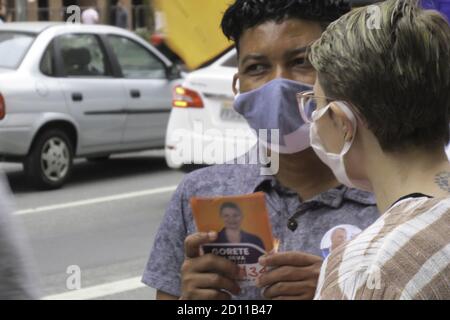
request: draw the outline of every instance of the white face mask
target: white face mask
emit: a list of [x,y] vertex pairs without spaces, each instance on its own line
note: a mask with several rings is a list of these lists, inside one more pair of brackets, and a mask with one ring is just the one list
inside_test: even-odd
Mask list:
[[343,102],[337,101],[332,102],[339,106],[350,120],[355,130],[351,141],[345,141],[345,142],[340,154],[330,153],[326,151],[319,135],[315,121],[319,119],[329,110],[331,106],[330,104],[323,108],[316,111],[317,113],[313,115],[314,122],[311,124],[310,135],[311,146],[321,161],[327,165],[333,172],[339,182],[349,187],[361,189],[367,191],[372,191],[369,181],[351,179],[348,175],[345,166],[345,157],[352,145],[356,135],[357,123],[356,118],[351,110]]

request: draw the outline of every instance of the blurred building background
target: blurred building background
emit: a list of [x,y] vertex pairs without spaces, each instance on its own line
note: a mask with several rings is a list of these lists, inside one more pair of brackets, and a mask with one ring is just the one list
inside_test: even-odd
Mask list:
[[[122,7],[118,11],[117,0],[0,0],[0,21],[66,21],[73,12],[67,13],[67,8],[73,5],[79,6],[83,10],[94,6],[99,15],[99,23],[121,26],[127,25],[127,29],[132,30],[155,46],[172,61],[186,66],[192,70],[207,64],[228,49],[231,45],[223,35],[220,29],[220,20],[227,7],[233,0],[121,0]],[[439,10],[450,18],[450,0],[420,0],[425,7]],[[383,0],[341,0],[348,1],[355,7],[376,3]],[[117,24],[115,20],[122,21],[124,16],[124,9],[126,13],[126,22]]]
[[[68,6],[75,5],[80,6],[82,10],[92,6],[96,8],[100,17],[100,23],[105,24],[114,24],[114,9],[118,0],[0,0],[0,13],[4,18],[5,21],[65,21],[68,15],[66,10]],[[132,30],[141,29],[146,29],[150,32],[154,30],[154,16],[152,0],[124,0],[123,2],[125,7],[128,12],[128,28]]]

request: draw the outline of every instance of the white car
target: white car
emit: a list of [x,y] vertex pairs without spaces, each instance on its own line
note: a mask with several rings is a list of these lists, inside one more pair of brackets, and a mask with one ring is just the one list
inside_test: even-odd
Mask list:
[[246,120],[233,109],[234,95],[232,88],[233,77],[237,70],[237,58],[235,50],[231,50],[210,65],[188,74],[181,85],[175,88],[173,106],[167,130],[165,151],[166,161],[169,167],[176,168],[191,164],[202,165],[218,164],[230,161],[246,153],[258,141],[252,133]]
[[89,159],[106,159],[113,153],[136,151],[164,147],[166,129],[172,101],[172,90],[180,75],[177,68],[165,57],[147,42],[134,34],[122,29],[109,26],[56,23],[8,23],[0,25],[0,157],[6,161],[21,161],[32,183],[41,188],[58,188],[69,178],[73,157],[85,157]]

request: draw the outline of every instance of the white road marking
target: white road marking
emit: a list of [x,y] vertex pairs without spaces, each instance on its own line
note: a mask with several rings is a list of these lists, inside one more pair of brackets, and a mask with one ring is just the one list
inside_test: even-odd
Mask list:
[[170,186],[164,187],[151,189],[128,193],[121,194],[90,199],[71,202],[60,204],[38,207],[15,211],[15,215],[24,215],[34,213],[51,211],[70,208],[89,205],[120,200],[139,197],[152,195],[169,192],[175,191],[177,186]]
[[41,299],[45,300],[83,300],[94,299],[129,291],[145,287],[145,286],[141,281],[141,277],[136,277],[95,286],[80,289],[58,294],[46,296]]

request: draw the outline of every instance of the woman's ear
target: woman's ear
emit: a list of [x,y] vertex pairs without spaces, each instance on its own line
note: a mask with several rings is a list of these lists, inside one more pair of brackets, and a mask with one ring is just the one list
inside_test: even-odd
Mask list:
[[337,127],[341,130],[343,137],[345,141],[351,141],[353,138],[356,132],[355,133],[355,128],[352,122],[342,110],[342,109],[334,103],[331,103],[331,109],[334,115],[333,117],[334,117],[333,121],[335,122]]
[[237,72],[233,77],[232,88],[234,95],[236,95],[240,92],[239,83],[239,76]]

